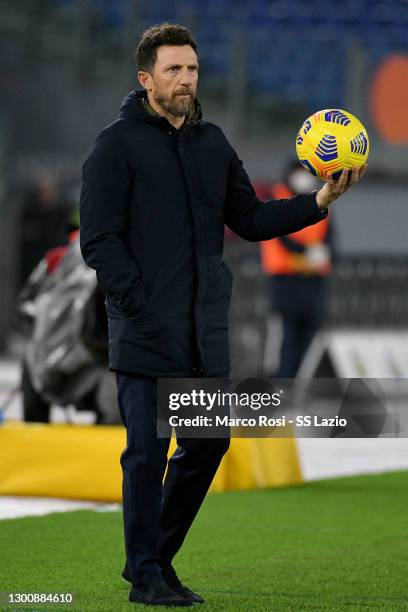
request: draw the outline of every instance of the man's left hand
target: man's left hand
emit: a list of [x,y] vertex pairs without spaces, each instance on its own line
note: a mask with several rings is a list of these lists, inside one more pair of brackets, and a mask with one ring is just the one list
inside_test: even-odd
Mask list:
[[351,186],[359,181],[364,175],[367,168],[367,164],[365,164],[359,169],[354,167],[350,170],[344,169],[341,174],[337,182],[335,182],[332,175],[327,175],[327,181],[323,187],[316,193],[316,200],[317,204],[320,209],[326,208],[333,202],[347,191]]

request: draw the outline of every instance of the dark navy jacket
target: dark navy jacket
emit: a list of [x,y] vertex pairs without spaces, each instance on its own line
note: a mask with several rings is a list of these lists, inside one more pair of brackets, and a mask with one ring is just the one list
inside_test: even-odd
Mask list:
[[318,209],[314,194],[299,196],[292,199],[262,202],[256,196],[241,162],[219,127],[202,121],[198,103],[196,115],[178,131],[165,118],[149,113],[140,99],[147,96],[144,91],[133,91],[124,99],[118,119],[102,131],[84,165],[80,209],[80,237],[82,254],[87,264],[96,270],[98,281],[105,291],[109,328],[110,369],[156,377],[178,377],[227,375],[230,367],[228,343],[228,315],[232,286],[232,274],[223,260],[224,223],[245,240],[259,241],[290,233],[321,220],[326,215]]

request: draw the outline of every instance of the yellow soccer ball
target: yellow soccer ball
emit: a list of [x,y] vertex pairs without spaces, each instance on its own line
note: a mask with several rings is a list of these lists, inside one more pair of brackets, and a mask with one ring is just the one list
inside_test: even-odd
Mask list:
[[354,167],[360,167],[366,162],[369,152],[369,141],[366,129],[358,119],[349,112],[339,109],[324,109],[313,114],[306,120],[300,129],[296,139],[296,152],[303,167],[320,179],[325,180],[328,174],[333,174],[335,181],[340,175],[342,170]]

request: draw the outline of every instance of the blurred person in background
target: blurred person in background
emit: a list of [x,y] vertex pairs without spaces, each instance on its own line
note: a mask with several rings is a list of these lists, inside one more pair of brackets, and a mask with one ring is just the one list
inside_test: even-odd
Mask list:
[[69,204],[62,195],[61,188],[56,179],[44,171],[27,190],[22,199],[21,259],[20,286],[24,283],[46,252],[53,248],[66,244],[66,222],[70,208]]
[[[132,584],[128,600],[153,605],[189,606],[204,600],[181,583],[172,564],[201,505],[230,441],[222,438],[188,439],[177,437],[178,448],[167,462],[170,438],[157,438],[157,378],[228,377],[230,366],[228,339],[228,314],[233,276],[223,260],[224,223],[242,238],[251,241],[265,240],[302,229],[327,217],[327,206],[348,189],[346,171],[336,184],[330,178],[318,193],[309,193],[282,200],[259,201],[238,156],[218,126],[202,120],[201,107],[197,100],[198,64],[197,45],[190,31],[178,25],[162,24],[144,32],[136,53],[141,91],[131,91],[122,103],[119,118],[101,132],[84,165],[81,199],[81,248],[85,262],[96,270],[99,283],[105,292],[109,324],[110,368],[117,372],[118,404],[127,432],[127,446],[120,459],[123,470],[123,512],[127,561],[122,575]],[[359,180],[359,172],[353,169],[350,185]]]
[[[280,350],[279,365],[276,371],[266,373],[279,378],[294,378],[315,335],[324,321],[327,307],[327,279],[331,269],[333,238],[332,222],[327,217],[319,223],[290,234],[260,243],[261,263],[264,272],[268,276],[271,308],[273,313],[279,316],[282,326],[282,342]],[[296,159],[288,163],[284,181],[268,185],[260,185],[257,192],[260,197],[271,197],[275,199],[287,198],[319,188],[315,177],[304,169]]]

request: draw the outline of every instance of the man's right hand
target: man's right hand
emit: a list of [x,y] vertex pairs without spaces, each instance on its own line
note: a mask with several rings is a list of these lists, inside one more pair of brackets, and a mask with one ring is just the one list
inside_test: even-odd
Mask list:
[[326,184],[316,193],[316,201],[319,208],[322,209],[326,208],[333,202],[346,192],[349,188],[360,180],[364,175],[367,168],[367,164],[364,164],[359,170],[356,166],[350,171],[346,169],[343,170],[338,181],[335,182],[332,175],[328,175]]

